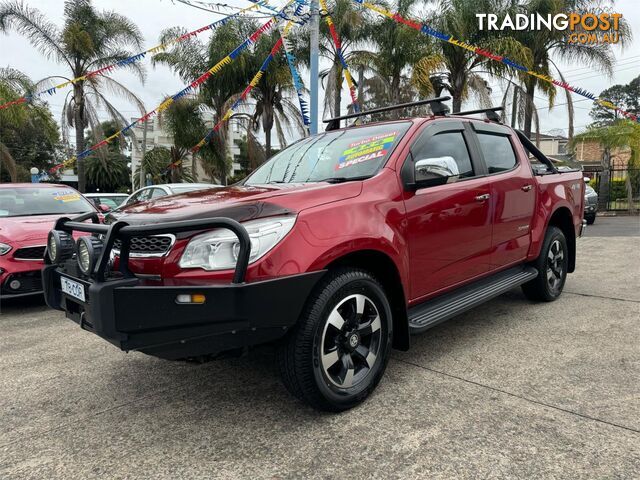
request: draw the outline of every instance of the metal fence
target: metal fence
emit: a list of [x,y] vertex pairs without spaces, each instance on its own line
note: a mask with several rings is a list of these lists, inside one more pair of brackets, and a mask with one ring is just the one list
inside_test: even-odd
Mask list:
[[592,180],[591,184],[598,194],[599,211],[623,211],[636,212],[640,211],[640,168],[629,168],[626,162],[618,161],[613,160],[609,169],[605,168],[601,171],[591,173]]

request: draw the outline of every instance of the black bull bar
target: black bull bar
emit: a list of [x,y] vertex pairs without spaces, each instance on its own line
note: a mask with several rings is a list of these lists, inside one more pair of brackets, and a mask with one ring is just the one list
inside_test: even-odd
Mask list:
[[[121,241],[119,249],[119,270],[125,277],[130,278],[135,277],[128,267],[131,239],[137,236],[148,236],[171,233],[179,233],[218,228],[225,228],[231,230],[238,238],[240,248],[232,282],[238,284],[244,282],[249,261],[250,251],[250,238],[245,227],[235,220],[224,217],[215,217],[207,219],[187,220],[133,226],[123,221],[117,221],[110,225],[100,224],[96,213],[91,212],[71,219],[63,217],[57,220],[54,229],[70,233],[74,231],[103,235],[104,246],[96,267],[91,276],[95,281],[102,282],[106,281],[108,273],[111,252],[117,239]],[[45,263],[50,263],[47,255],[45,255]],[[85,223],[91,218],[92,223]]]
[[[173,359],[217,353],[275,340],[283,336],[297,321],[310,293],[325,272],[322,270],[245,283],[250,253],[250,238],[245,227],[233,219],[221,217],[140,225],[130,225],[123,221],[117,221],[110,225],[99,224],[96,214],[87,214],[72,219],[62,218],[56,222],[55,229],[69,233],[83,232],[102,236],[104,246],[91,275],[81,275],[74,259],[59,265],[52,264],[46,253],[43,280],[46,302],[51,307],[65,312],[67,317],[79,324],[81,328],[93,332],[123,350],[138,350],[157,357]],[[148,285],[129,270],[128,261],[132,237],[204,231],[216,228],[227,228],[238,237],[240,249],[231,283],[204,285]],[[84,302],[61,291],[61,280],[63,276],[83,285],[87,295]],[[186,293],[197,293],[205,295],[206,301],[200,305],[183,305],[176,302],[177,296]],[[110,257],[117,239],[121,242],[118,249],[120,275],[111,271]]]

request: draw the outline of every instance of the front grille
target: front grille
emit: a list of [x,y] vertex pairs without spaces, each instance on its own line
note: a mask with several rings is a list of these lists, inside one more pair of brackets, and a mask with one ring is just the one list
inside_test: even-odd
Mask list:
[[36,246],[21,248],[15,251],[14,256],[15,259],[28,260],[42,260],[44,256],[46,246],[42,245],[43,246]]
[[[19,294],[42,291],[42,280],[40,271],[36,271],[34,272],[28,272],[9,275],[2,286],[2,293],[8,295],[15,294]],[[18,286],[15,282],[12,288],[11,284],[15,281],[19,282]]]
[[[157,236],[132,237],[130,245],[130,254],[142,256],[151,255],[162,255],[169,251],[175,239],[172,235],[155,235]],[[119,251],[122,245],[121,240],[117,239],[114,243],[114,250]]]
[[586,196],[586,202],[591,205],[596,205],[598,201],[598,197],[596,195]]

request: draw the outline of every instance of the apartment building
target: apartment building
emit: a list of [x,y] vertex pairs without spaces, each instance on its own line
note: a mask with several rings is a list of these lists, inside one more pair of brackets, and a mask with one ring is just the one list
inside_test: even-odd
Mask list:
[[[170,148],[173,144],[173,139],[170,133],[165,130],[158,117],[147,120],[146,152],[156,147],[161,147]],[[239,174],[241,170],[239,161],[240,151],[239,144],[242,138],[244,127],[238,122],[232,120],[229,124],[227,139],[228,152],[232,159],[232,168],[228,175],[233,176]],[[133,173],[139,168],[142,157],[142,149],[144,129],[144,124],[137,124],[134,128],[138,148],[131,151],[131,167]],[[203,181],[205,182],[210,180],[203,170],[198,162],[196,162],[196,169],[193,168],[193,159],[190,153],[185,160],[184,165],[193,171],[198,182]],[[214,126],[213,116],[209,114],[209,118],[205,118],[206,125],[210,128]]]

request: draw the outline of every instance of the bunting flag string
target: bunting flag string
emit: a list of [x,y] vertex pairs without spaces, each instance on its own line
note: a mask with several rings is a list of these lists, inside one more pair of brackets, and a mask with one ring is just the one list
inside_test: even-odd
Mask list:
[[[295,9],[293,15],[294,18],[292,18],[287,17],[283,12],[279,12],[280,17],[291,22],[303,25],[306,21],[302,12],[303,7],[308,4],[307,0],[293,0],[298,4]],[[274,12],[278,12],[277,8],[267,4],[262,7]],[[255,3],[259,3],[260,0],[247,0],[250,2]],[[300,19],[297,19],[294,17],[298,17]]]
[[299,102],[301,115],[308,136],[310,124],[309,108],[304,95],[304,84],[300,75],[296,67],[297,60],[292,51],[292,46],[288,40],[287,35],[293,24],[292,22],[288,22],[285,27],[281,31],[281,35],[285,55],[290,71]]
[[[289,21],[281,32],[280,36],[258,71],[241,94],[212,129],[208,132],[206,136],[198,142],[195,146],[191,148],[191,153],[196,154],[201,148],[207,144],[220,129],[232,116],[240,105],[245,101],[249,94],[261,80],[268,67],[278,51],[285,46],[285,41],[286,34],[292,27],[295,22]],[[303,121],[306,127],[311,124],[307,113],[308,108],[304,99],[299,97],[301,106],[301,112],[303,116]],[[301,78],[295,69],[294,64],[294,84],[297,77],[301,86],[300,90],[303,91],[303,86]],[[169,165],[165,171],[166,172],[179,165],[182,161],[180,160]],[[299,11],[297,7],[295,11]],[[285,31],[285,35],[281,34]],[[292,64],[289,64],[290,68]]]
[[[72,164],[78,159],[85,158],[93,152],[107,145],[132,129],[135,125],[146,122],[151,117],[164,111],[173,103],[188,94],[192,92],[208,79],[222,70],[226,65],[230,64],[249,46],[253,44],[259,39],[261,35],[270,30],[278,24],[279,15],[274,15],[248,37],[236,48],[207,71],[180,91],[164,100],[157,108],[146,113],[142,116],[112,135],[95,144],[62,163],[51,168],[48,172],[53,173]],[[283,8],[282,11],[288,8],[294,0],[290,0]]]
[[[249,94],[260,81],[278,51],[282,48],[283,44],[282,36],[280,36],[263,62],[260,68],[240,95],[222,117],[207,134],[203,139],[202,139],[190,150],[192,154],[196,154],[201,148],[207,144],[220,129],[232,116],[240,105],[245,101]],[[181,164],[183,160],[179,160],[170,164],[164,172],[165,173]]]
[[149,54],[154,54],[165,50],[171,45],[182,42],[201,33],[213,30],[246,13],[259,8],[268,4],[268,0],[249,0],[254,4],[242,9],[235,13],[210,24],[184,34],[180,36],[114,63],[86,73],[86,74],[64,82],[49,88],[0,105],[0,110],[8,108],[19,104],[31,102],[35,98],[39,97],[46,94],[50,96],[54,95],[59,90],[89,79],[99,75],[103,75],[117,69],[142,60]]
[[[197,8],[220,14],[215,10],[228,9],[243,10],[239,7],[238,7],[222,3],[205,1],[206,0],[175,0],[181,3]],[[260,8],[256,12],[270,16],[275,13],[279,13],[280,17],[286,20],[291,20],[301,24],[301,22],[290,18],[285,14],[281,12],[275,7],[273,7],[265,2],[263,3],[259,0],[246,0],[255,4],[259,4]],[[299,3],[304,3],[306,0],[294,0]],[[251,18],[263,18],[255,16]]]
[[[505,57],[456,39],[450,35],[436,30],[427,25],[404,17],[397,12],[390,11],[379,5],[376,5],[363,0],[352,0],[356,3],[383,16],[414,29],[424,34],[465,49],[475,54],[480,55],[495,61],[500,62],[510,67],[537,78],[542,81],[547,82],[586,98],[606,108],[614,110],[618,112],[627,118],[640,122],[640,118],[631,112],[626,111],[607,100],[596,96],[596,95],[582,88],[573,86],[565,82],[554,79],[547,75],[537,72],[515,62]],[[325,0],[319,0],[322,5]]]
[[[319,0],[321,8],[321,15],[323,16],[328,27],[339,59],[343,69],[343,73],[346,80],[352,101],[352,104],[355,112],[359,112],[360,108],[358,103],[355,84],[352,77],[342,50],[341,42],[332,19],[328,12],[326,0]],[[339,116],[341,112],[336,112],[335,115]]]

